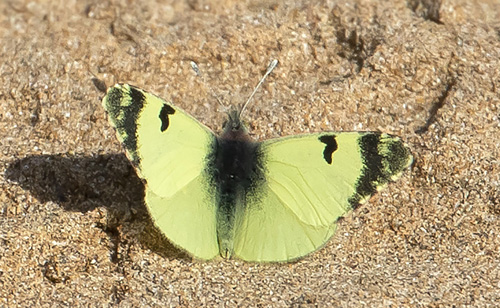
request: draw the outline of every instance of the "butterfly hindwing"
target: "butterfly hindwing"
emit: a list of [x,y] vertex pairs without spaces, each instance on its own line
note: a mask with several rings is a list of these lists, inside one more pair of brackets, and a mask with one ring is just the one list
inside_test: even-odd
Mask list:
[[361,203],[389,181],[396,179],[411,162],[412,158],[409,151],[399,138],[379,133],[343,133],[326,133],[288,137],[266,141],[260,144],[259,165],[263,170],[265,181],[247,193],[245,210],[238,219],[240,227],[236,229],[234,241],[234,254],[243,259],[255,261],[287,261],[299,258],[323,246],[335,231],[337,219]]
[[212,152],[216,142],[216,137],[211,131],[179,108],[147,92],[126,84],[118,84],[109,89],[102,106],[107,110],[110,121],[116,128],[118,137],[123,144],[140,177],[146,182],[146,204],[157,227],[175,244],[185,249],[196,257],[210,259],[219,253],[216,231],[216,210],[215,199],[205,167],[207,155]]

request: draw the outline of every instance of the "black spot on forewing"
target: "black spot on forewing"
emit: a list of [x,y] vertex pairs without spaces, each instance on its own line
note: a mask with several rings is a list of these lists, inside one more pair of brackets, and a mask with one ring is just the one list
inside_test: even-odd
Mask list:
[[173,109],[170,105],[164,104],[160,112],[159,117],[161,121],[161,131],[164,132],[169,126],[169,115],[171,115],[175,113],[175,109]]
[[323,135],[318,138],[322,143],[326,145],[324,150],[323,152],[323,156],[326,162],[331,165],[332,163],[333,157],[333,153],[338,149],[338,145],[335,139],[335,135]]
[[355,186],[356,190],[349,200],[352,208],[356,208],[360,202],[365,200],[369,196],[376,192],[377,188],[384,185],[399,175],[411,162],[411,154],[400,139],[386,134],[374,133],[366,133],[359,138],[358,143],[364,166],[361,171],[361,173]]
[[145,104],[145,96],[143,92],[135,88],[124,85],[110,88],[105,99],[105,107],[120,136],[122,137],[123,143],[135,164],[139,164],[139,158],[137,154],[137,122],[138,116]]

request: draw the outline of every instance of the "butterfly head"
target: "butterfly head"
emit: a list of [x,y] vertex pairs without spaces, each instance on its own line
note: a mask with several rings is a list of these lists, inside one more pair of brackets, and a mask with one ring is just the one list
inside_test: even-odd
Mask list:
[[223,132],[221,137],[225,139],[234,140],[241,140],[248,139],[248,132],[245,125],[241,120],[240,115],[240,111],[233,107],[227,112],[228,116],[227,120],[223,123]]

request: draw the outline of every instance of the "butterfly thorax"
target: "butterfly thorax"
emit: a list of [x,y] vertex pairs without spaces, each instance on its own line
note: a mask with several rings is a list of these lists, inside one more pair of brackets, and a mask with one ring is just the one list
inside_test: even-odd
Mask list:
[[259,157],[259,143],[252,141],[238,115],[235,113],[230,115],[225,125],[223,134],[218,138],[212,165],[213,180],[218,193],[217,229],[220,252],[223,257],[229,258],[233,250],[233,245],[234,231],[239,223],[234,217],[242,217],[242,215],[237,215],[238,212],[244,213],[246,195],[258,185],[262,170]]

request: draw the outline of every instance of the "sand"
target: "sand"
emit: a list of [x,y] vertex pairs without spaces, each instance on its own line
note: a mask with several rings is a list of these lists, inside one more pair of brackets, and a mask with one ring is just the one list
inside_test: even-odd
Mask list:
[[[0,6],[0,262],[0,307],[204,307],[345,307],[494,306],[500,299],[500,194],[499,189],[500,107],[500,4],[496,1],[301,1],[283,3],[278,1],[120,1],[37,1],[1,1]],[[127,160],[100,104],[105,87],[125,81],[154,93],[181,107],[218,133],[225,116],[209,88],[213,88],[225,104],[243,104],[273,58],[280,61],[244,115],[253,138],[259,140],[302,133],[326,131],[382,131],[400,136],[411,147],[416,163],[399,179],[342,220],[334,237],[323,248],[298,261],[284,264],[249,263],[238,260],[197,261],[168,242],[154,229],[143,202],[143,186]],[[206,84],[192,72],[189,61],[197,61]]]

